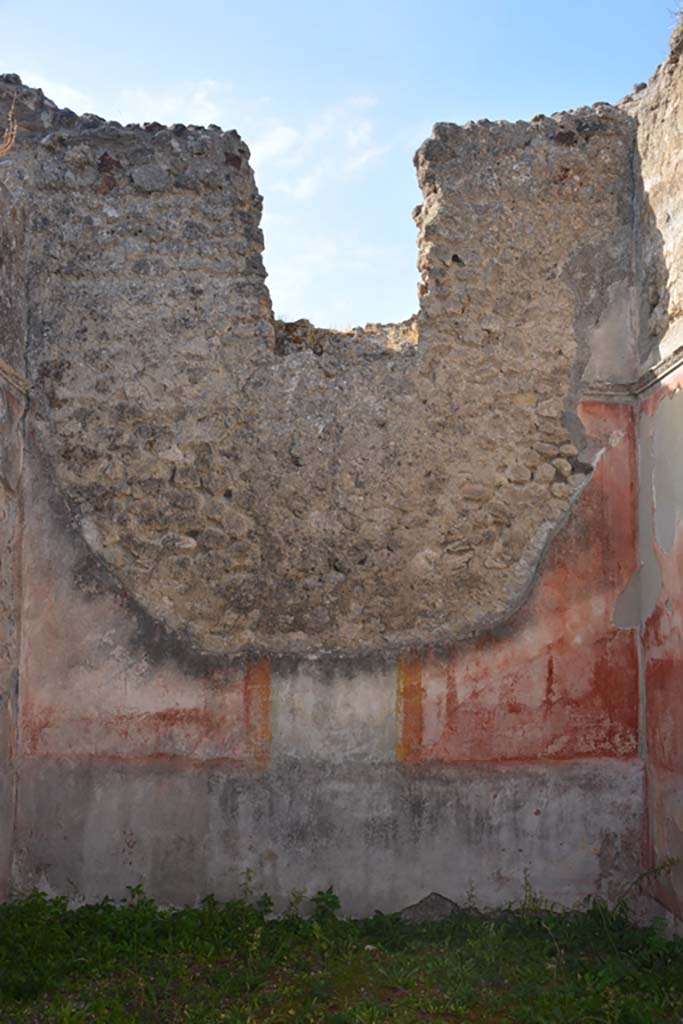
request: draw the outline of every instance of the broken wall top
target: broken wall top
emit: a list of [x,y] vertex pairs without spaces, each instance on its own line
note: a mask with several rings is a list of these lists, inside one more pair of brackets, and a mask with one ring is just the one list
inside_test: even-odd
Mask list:
[[262,261],[261,206],[244,144],[234,132],[154,125],[126,127],[61,110],[10,75],[0,79],[0,124],[16,95],[18,140],[0,175],[14,208],[26,221],[18,284],[0,277],[0,303],[18,289],[25,297],[24,318],[1,325],[2,354],[32,381],[31,430],[71,529],[87,542],[96,562],[153,617],[197,650],[225,656],[255,650],[286,653],[353,652],[451,643],[508,618],[530,592],[545,546],[565,517],[608,438],[585,435],[578,412],[580,401],[609,387],[625,390],[638,374],[640,300],[633,169],[636,123],[630,112],[603,104],[531,122],[438,125],[415,159],[424,201],[417,211],[421,306],[407,324],[343,333],[274,324]]

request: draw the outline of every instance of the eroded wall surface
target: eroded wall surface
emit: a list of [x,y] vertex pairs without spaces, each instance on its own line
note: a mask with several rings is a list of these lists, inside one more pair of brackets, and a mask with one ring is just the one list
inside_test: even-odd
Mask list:
[[[336,888],[348,913],[396,909],[434,890],[491,907],[522,896],[525,880],[548,899],[570,904],[591,892],[613,898],[646,862],[675,855],[680,846],[680,725],[674,707],[679,661],[678,384],[639,397],[676,321],[676,242],[666,184],[655,185],[657,160],[675,178],[676,157],[659,157],[677,116],[666,64],[643,96],[516,124],[438,125],[418,153],[419,310],[410,321],[340,333],[273,321],[261,255],[260,205],[245,145],[236,133],[178,125],[123,126],[61,110],[12,76],[0,76],[0,117],[16,95],[19,138],[10,162],[0,166],[2,239],[25,232],[11,264],[0,262],[0,302],[9,328],[0,333],[8,387],[30,381],[29,407],[12,406],[6,452],[26,448],[13,484],[1,600],[20,605],[20,632],[6,614],[16,698],[6,731],[13,799],[5,847],[15,889],[37,886],[81,899],[123,895],[135,883],[166,903],[238,895],[246,873],[282,907],[294,889]],[[680,915],[680,874],[672,874],[656,891],[661,903]]]
[[636,564],[632,409],[623,405],[591,402],[580,406],[584,427],[599,452],[596,470],[548,554],[530,604],[501,632],[451,654],[278,657],[226,660],[187,655],[95,561],[49,477],[29,428],[25,489],[23,622],[26,636],[42,638],[22,645],[20,743],[21,774],[14,849],[14,887],[36,886],[86,899],[125,895],[127,885],[143,884],[148,892],[167,902],[193,901],[199,893],[236,896],[249,870],[255,892],[267,890],[282,908],[295,888],[310,893],[333,884],[347,913],[400,908],[435,889],[462,903],[473,895],[480,906],[494,906],[522,896],[525,879],[548,898],[569,904],[590,892],[612,897],[640,869],[643,767],[637,755],[638,732],[635,630],[614,627],[611,611]]
[[[21,489],[23,460],[22,420],[25,408],[25,398],[22,380],[9,365],[0,360],[0,898],[4,898],[9,890],[14,818],[17,794],[17,726],[19,683],[20,583],[20,537],[23,506]],[[22,293],[23,225],[21,213],[0,185],[0,335],[3,350],[11,355],[23,351],[25,307]]]
[[593,462],[576,410],[583,382],[632,375],[636,344],[630,334],[633,119],[605,105],[532,123],[439,126],[416,158],[425,201],[418,215],[422,298],[418,317],[403,327],[317,333],[314,344],[281,344],[273,322],[261,258],[260,205],[244,144],[235,133],[155,125],[123,127],[59,110],[38,92],[0,79],[0,115],[17,95],[18,142],[2,177],[28,211],[29,336],[26,355],[36,435],[87,545],[145,609],[198,649],[219,654],[374,650],[432,642],[448,643],[508,614],[529,590],[545,542],[561,522]]
[[683,515],[683,403],[681,362],[683,339],[683,72],[683,22],[673,34],[670,54],[646,87],[623,105],[637,117],[639,167],[642,175],[639,219],[642,285],[640,345],[649,386],[639,400],[639,452],[640,474],[639,513],[640,546],[639,555],[640,612],[643,652],[641,675],[641,694],[647,774],[647,865],[653,872],[653,890],[660,903],[681,923],[683,919],[683,546],[681,519]]
[[677,371],[643,400],[640,415],[640,438],[641,490],[640,501],[641,563],[644,567],[642,601],[644,665],[643,677],[647,759],[647,845],[648,867],[654,870],[653,889],[657,898],[679,921],[683,919],[683,524],[683,474],[680,467],[683,447],[683,372]]
[[683,343],[683,67],[683,23],[679,23],[672,36],[670,53],[666,61],[659,67],[646,87],[622,101],[621,107],[637,119],[637,145],[635,166],[638,201],[640,300],[640,350],[644,366],[649,367],[674,353]]
[[410,762],[433,759],[449,763],[571,760],[583,757],[636,757],[638,753],[639,718],[637,630],[616,625],[614,612],[637,566],[636,474],[633,411],[629,405],[591,401],[580,404],[579,412],[588,434],[603,444],[590,484],[581,494],[566,525],[549,550],[542,573],[524,609],[498,633],[485,633],[445,657],[434,653],[402,659],[402,755]]
[[[14,855],[14,885],[21,890],[35,885],[79,898],[125,895],[126,886],[142,883],[148,892],[167,902],[193,901],[201,893],[236,896],[249,869],[255,891],[267,890],[282,908],[295,888],[310,893],[333,884],[347,912],[393,911],[435,889],[462,903],[471,895],[484,907],[522,896],[525,879],[549,898],[568,904],[591,891],[610,897],[638,870],[642,829],[642,764],[635,755],[637,726],[633,714],[633,676],[604,672],[604,652],[621,650],[624,668],[629,663],[634,631],[615,631],[606,612],[635,561],[630,520],[613,543],[600,509],[604,488],[624,504],[633,482],[630,428],[620,407],[590,411],[603,448],[604,483],[587,487],[571,517],[570,538],[544,568],[536,610],[513,625],[510,636],[480,646],[475,668],[464,651],[462,672],[445,667],[452,690],[443,685],[440,706],[434,660],[408,688],[406,657],[324,658],[182,663],[148,620],[132,609],[124,593],[94,573],[87,547],[68,521],[40,464],[30,459],[26,469],[24,629],[42,642],[22,646],[21,775]],[[604,542],[605,595],[585,596],[575,611],[565,589],[569,564],[587,533]],[[592,643],[578,661],[570,655],[580,644],[580,630]],[[541,609],[552,594],[557,609],[548,624]],[[419,732],[414,704],[424,702]]]

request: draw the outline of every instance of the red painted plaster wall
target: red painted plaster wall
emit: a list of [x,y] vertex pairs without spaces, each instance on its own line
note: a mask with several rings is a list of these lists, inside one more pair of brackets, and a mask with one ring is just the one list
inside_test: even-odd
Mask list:
[[[645,553],[655,557],[661,576],[661,585],[654,609],[643,624],[643,652],[646,702],[645,707],[647,758],[647,859],[649,867],[656,870],[652,885],[657,899],[683,922],[683,528],[681,517],[683,510],[674,506],[669,511],[676,518],[673,545],[669,551],[659,544],[654,529],[644,539]],[[658,427],[657,414],[662,404],[683,388],[683,373],[679,372],[671,377],[641,404],[641,442],[651,448]],[[675,450],[676,436],[660,444],[660,459],[664,448],[668,457],[667,473],[683,474],[682,451]],[[654,517],[658,501],[665,501],[657,486],[654,471],[651,477],[642,480]],[[654,456],[646,464],[650,470],[654,469]],[[660,872],[662,867],[673,860],[668,869]]]
[[638,750],[638,679],[636,630],[616,628],[613,621],[614,605],[637,565],[636,478],[633,412],[628,405],[584,401],[579,411],[587,432],[605,445],[591,478],[574,505],[568,521],[552,544],[530,599],[504,633],[484,635],[472,643],[460,645],[451,657],[404,658],[399,671],[401,722],[400,756],[404,761],[496,762],[597,757],[635,757]]
[[21,701],[18,738],[21,757],[104,758],[112,760],[171,759],[202,763],[209,761],[259,763],[268,759],[270,747],[270,668],[268,659],[248,660],[202,675],[185,671],[171,656],[153,663],[135,641],[135,621],[127,605],[110,592],[95,592],[82,582],[73,538],[57,523],[39,466],[29,461],[23,549],[23,607],[24,639],[21,656]]

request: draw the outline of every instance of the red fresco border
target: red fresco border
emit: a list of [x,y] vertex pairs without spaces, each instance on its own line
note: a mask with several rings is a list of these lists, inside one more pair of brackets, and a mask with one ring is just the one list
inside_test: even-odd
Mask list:
[[639,711],[636,630],[617,628],[612,619],[615,603],[637,566],[636,473],[634,415],[631,405],[593,401],[580,404],[579,412],[587,432],[605,444],[591,478],[574,505],[567,522],[550,547],[530,599],[502,637],[489,633],[458,647],[450,657],[432,655],[401,660],[398,670],[400,724],[399,759],[405,762],[477,763],[637,756]]

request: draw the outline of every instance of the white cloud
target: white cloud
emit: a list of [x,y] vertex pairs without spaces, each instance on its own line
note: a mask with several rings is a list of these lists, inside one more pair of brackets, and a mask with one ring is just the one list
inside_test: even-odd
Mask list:
[[116,119],[124,123],[133,123],[149,121],[158,121],[162,123],[180,123],[206,125],[213,123],[224,123],[225,112],[230,108],[231,90],[227,84],[211,80],[183,83],[161,91],[152,91],[140,88],[123,88],[115,97],[113,103]]
[[347,173],[351,174],[361,169],[371,162],[379,158],[387,152],[388,147],[376,146],[371,146],[362,152],[344,162],[344,168]]
[[322,164],[308,173],[296,178],[281,179],[272,185],[273,191],[281,193],[295,200],[304,200],[309,199],[317,193],[328,174],[326,165]]
[[365,112],[373,101],[370,97],[352,98],[321,111],[302,125],[287,124],[282,121],[269,123],[256,137],[251,147],[254,166],[261,186],[264,190],[278,193],[298,202],[310,200],[324,190],[338,186],[361,172],[389,149],[389,145],[381,145],[375,140],[376,130],[372,121]]
[[257,167],[274,158],[280,157],[290,152],[300,139],[300,133],[290,126],[280,122],[275,122],[265,130],[261,136],[251,143],[250,147],[253,165]]

